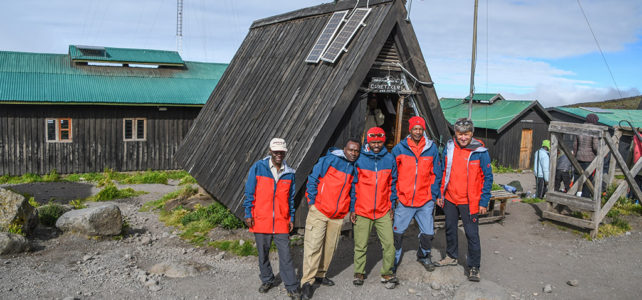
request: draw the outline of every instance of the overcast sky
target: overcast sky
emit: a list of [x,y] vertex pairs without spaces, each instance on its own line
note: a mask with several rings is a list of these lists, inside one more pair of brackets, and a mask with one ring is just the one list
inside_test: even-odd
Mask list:
[[[537,99],[546,107],[586,101],[596,101],[638,95],[642,89],[642,0],[580,0],[614,77],[614,83],[576,0],[481,0],[479,6],[478,37],[478,59],[476,77],[476,92],[498,92],[510,99]],[[66,53],[70,44],[153,49],[176,50],[176,0],[141,0],[81,1],[24,0],[20,1],[3,1],[0,17],[0,50],[54,53]],[[469,89],[473,14],[474,0],[413,0],[410,16],[439,97],[465,97]],[[184,0],[183,43],[183,60],[229,63],[254,20],[330,1],[296,0]]]

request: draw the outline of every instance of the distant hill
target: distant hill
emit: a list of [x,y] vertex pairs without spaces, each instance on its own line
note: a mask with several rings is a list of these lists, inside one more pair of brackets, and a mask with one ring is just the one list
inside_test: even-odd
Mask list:
[[565,106],[568,107],[596,107],[610,109],[642,109],[642,94],[637,96],[617,99],[607,100],[599,102],[590,102],[578,103]]

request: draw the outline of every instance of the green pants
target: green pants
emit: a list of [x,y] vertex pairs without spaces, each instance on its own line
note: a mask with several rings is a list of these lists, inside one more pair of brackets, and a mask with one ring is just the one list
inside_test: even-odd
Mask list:
[[391,275],[395,257],[395,252],[392,226],[392,222],[389,211],[386,215],[378,219],[374,220],[364,217],[358,216],[355,224],[353,228],[354,240],[354,274],[365,274],[366,255],[370,233],[374,224],[374,226],[383,249],[383,264],[380,273],[383,275]]

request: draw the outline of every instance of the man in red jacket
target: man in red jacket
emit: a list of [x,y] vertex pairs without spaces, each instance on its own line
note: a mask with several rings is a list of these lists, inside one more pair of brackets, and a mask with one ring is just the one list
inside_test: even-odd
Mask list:
[[308,177],[306,195],[308,201],[309,209],[306,221],[303,259],[302,292],[302,299],[310,299],[312,295],[312,284],[316,282],[322,285],[331,286],[335,284],[332,280],[325,276],[338,244],[344,217],[349,213],[351,184],[356,173],[354,163],[359,156],[361,145],[356,139],[350,139],[342,150],[333,147],[329,149],[327,155],[319,159],[312,172]]
[[468,251],[467,262],[469,269],[468,280],[473,281],[480,281],[480,269],[481,251],[478,228],[478,214],[486,214],[493,181],[493,177],[490,158],[488,152],[482,142],[472,137],[474,129],[473,122],[465,118],[461,118],[454,123],[455,135],[454,140],[449,140],[444,151],[444,173],[441,190],[443,198],[437,199],[437,204],[443,208],[446,217],[445,224],[446,230],[447,256],[435,264],[439,266],[458,265],[458,248],[457,231],[459,216],[461,218],[468,243]]
[[245,222],[249,229],[255,236],[259,259],[260,277],[262,284],[259,289],[259,293],[266,293],[274,284],[275,277],[270,264],[269,257],[271,242],[274,241],[278,250],[280,274],[289,296],[293,299],[300,299],[299,285],[295,274],[289,247],[289,232],[293,229],[295,208],[294,204],[295,182],[295,170],[289,167],[284,160],[287,150],[285,139],[275,138],[270,141],[269,150],[270,156],[256,162],[250,169],[245,187],[245,199],[243,203],[245,210]]
[[419,239],[419,247],[417,251],[417,259],[429,273],[434,271],[435,267],[431,259],[431,245],[434,234],[433,214],[434,204],[433,200],[439,198],[442,169],[437,146],[424,135],[425,129],[425,120],[417,115],[409,119],[409,125],[410,135],[393,148],[392,153],[396,160],[398,172],[397,189],[399,200],[395,212],[393,227],[395,250],[395,264],[392,271],[396,271],[402,257],[402,241],[403,235],[409,225],[410,221],[414,218],[420,230]]
[[354,178],[351,199],[350,215],[351,221],[355,224],[353,228],[354,236],[354,277],[353,284],[358,286],[364,284],[365,274],[366,254],[368,246],[368,241],[372,227],[375,227],[383,250],[382,267],[380,271],[381,277],[381,282],[385,284],[385,287],[391,289],[395,287],[398,281],[392,270],[395,254],[392,227],[392,221],[394,217],[394,208],[397,197],[396,187],[397,173],[396,163],[393,156],[387,151],[383,144],[385,140],[385,131],[377,126],[367,130],[367,145],[363,147],[361,154],[356,163],[358,175]]

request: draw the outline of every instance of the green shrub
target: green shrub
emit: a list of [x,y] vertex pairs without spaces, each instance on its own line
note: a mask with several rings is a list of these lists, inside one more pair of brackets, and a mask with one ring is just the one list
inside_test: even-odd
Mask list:
[[197,182],[195,178],[188,174],[181,178],[180,177],[179,185],[192,184],[196,184]]
[[32,207],[36,208],[40,206],[40,205],[36,200],[35,202],[35,198],[32,196],[28,196],[26,195],[24,196],[28,198],[28,202]]
[[215,203],[205,207],[199,207],[194,211],[186,215],[181,219],[181,223],[184,225],[197,221],[206,220],[212,228],[219,226],[226,229],[235,229],[244,227],[242,222],[220,203]]
[[64,214],[64,208],[58,204],[51,203],[46,205],[45,205],[39,209],[38,216],[41,224],[51,227],[55,226],[57,219]]
[[498,166],[498,162],[495,160],[494,160],[491,162],[492,172],[496,174],[499,173],[508,173],[521,172],[512,168],[499,165]]
[[121,183],[130,184],[167,184],[168,180],[168,176],[166,172],[158,171],[149,171],[144,172],[138,172],[134,174],[127,177],[120,181]]
[[15,223],[11,223],[5,228],[3,228],[6,232],[14,234],[23,235],[22,225]]
[[71,200],[69,203],[69,205],[73,206],[74,209],[82,209],[88,207],[83,203],[87,200],[79,199],[74,199],[76,200]]

